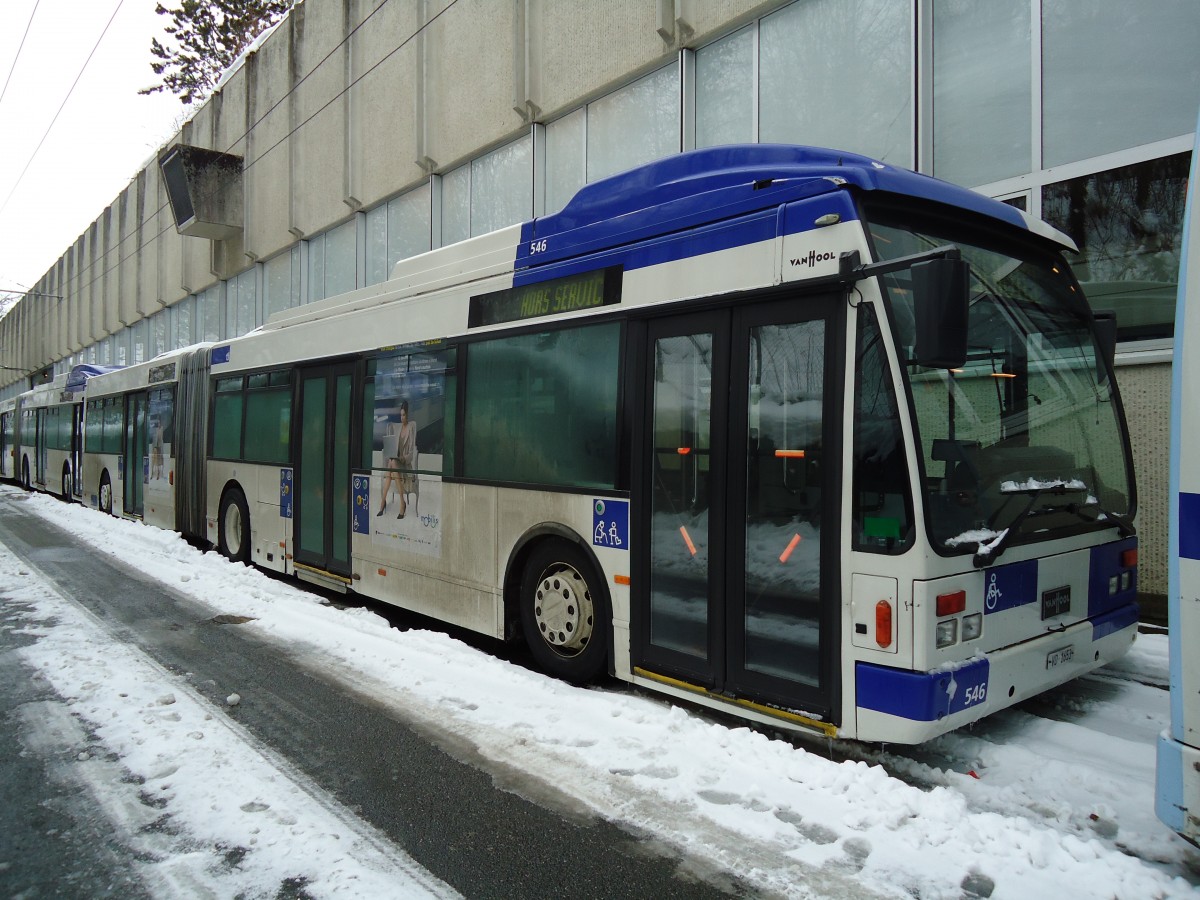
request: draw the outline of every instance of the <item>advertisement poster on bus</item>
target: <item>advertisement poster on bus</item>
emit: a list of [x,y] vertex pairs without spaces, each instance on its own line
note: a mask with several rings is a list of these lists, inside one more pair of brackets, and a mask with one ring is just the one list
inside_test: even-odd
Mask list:
[[173,495],[171,477],[174,462],[173,403],[173,392],[169,389],[156,389],[149,392],[147,407],[146,451],[144,455],[145,501],[151,505],[169,504]]
[[453,368],[453,350],[424,347],[400,348],[377,358],[374,385],[374,410],[372,444],[372,475],[369,491],[371,543],[435,557],[441,555],[442,475],[446,436],[447,377]]

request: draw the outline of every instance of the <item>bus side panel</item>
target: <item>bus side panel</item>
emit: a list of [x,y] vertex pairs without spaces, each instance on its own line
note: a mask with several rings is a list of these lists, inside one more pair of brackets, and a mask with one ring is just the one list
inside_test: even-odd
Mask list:
[[[515,493],[490,486],[445,482],[423,478],[420,483],[419,514],[396,519],[397,504],[393,501],[381,516],[377,514],[383,475],[377,471],[371,475],[365,517],[360,518],[360,532],[352,534],[354,590],[385,602],[498,638],[505,637],[504,603],[495,586],[502,583],[503,573],[497,550],[499,496]],[[440,494],[440,511],[433,515],[432,490],[435,484]],[[546,500],[555,495],[523,491]]]

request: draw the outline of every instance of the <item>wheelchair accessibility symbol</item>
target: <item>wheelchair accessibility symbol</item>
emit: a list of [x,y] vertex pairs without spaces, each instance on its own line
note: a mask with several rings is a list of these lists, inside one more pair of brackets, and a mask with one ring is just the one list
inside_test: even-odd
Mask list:
[[997,576],[995,572],[991,572],[988,587],[985,598],[985,605],[988,610],[995,610],[997,605],[1002,599],[1002,595],[997,583]]

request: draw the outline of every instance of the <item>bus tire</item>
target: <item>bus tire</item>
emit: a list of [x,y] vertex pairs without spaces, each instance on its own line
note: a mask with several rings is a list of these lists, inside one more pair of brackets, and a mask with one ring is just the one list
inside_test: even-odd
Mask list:
[[64,464],[61,482],[61,492],[60,496],[63,501],[70,502],[72,498],[72,483],[71,472],[69,464]]
[[547,540],[537,545],[527,558],[521,582],[520,611],[524,637],[537,665],[547,673],[572,683],[581,684],[596,680],[607,668],[607,644],[605,630],[609,615],[607,598],[602,580],[592,563],[584,553],[565,540]]
[[32,491],[32,484],[30,474],[30,470],[28,457],[23,457],[22,462],[21,485],[28,491]]
[[110,477],[107,471],[104,471],[99,482],[98,493],[98,505],[101,512],[109,515],[113,515],[113,495]]
[[218,547],[221,554],[231,561],[248,564],[250,560],[250,519],[247,503],[241,489],[231,488],[223,494],[219,509],[218,532]]

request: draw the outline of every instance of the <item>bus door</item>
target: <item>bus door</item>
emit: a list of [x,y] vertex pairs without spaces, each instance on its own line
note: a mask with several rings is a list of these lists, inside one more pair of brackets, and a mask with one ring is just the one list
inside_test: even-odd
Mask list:
[[47,481],[46,475],[48,467],[48,434],[49,424],[48,420],[49,408],[36,408],[35,431],[35,470],[34,483],[45,487]]
[[299,407],[294,445],[300,448],[296,458],[294,526],[294,559],[298,563],[343,576],[350,576],[351,488],[351,444],[354,364],[344,363],[300,370]]
[[125,515],[142,516],[144,511],[144,485],[148,474],[147,435],[147,393],[143,391],[127,395],[125,399],[125,424],[122,451],[124,462],[123,501],[123,511]]
[[73,496],[80,496],[82,492],[82,454],[83,432],[83,402],[70,407],[71,422],[70,461],[71,478],[70,487]]
[[644,674],[665,676],[741,699],[827,716],[835,709],[838,605],[837,500],[841,481],[838,403],[842,353],[837,342],[839,303],[829,296],[649,321],[645,334],[645,376],[633,485],[636,506],[632,627],[634,664]]

